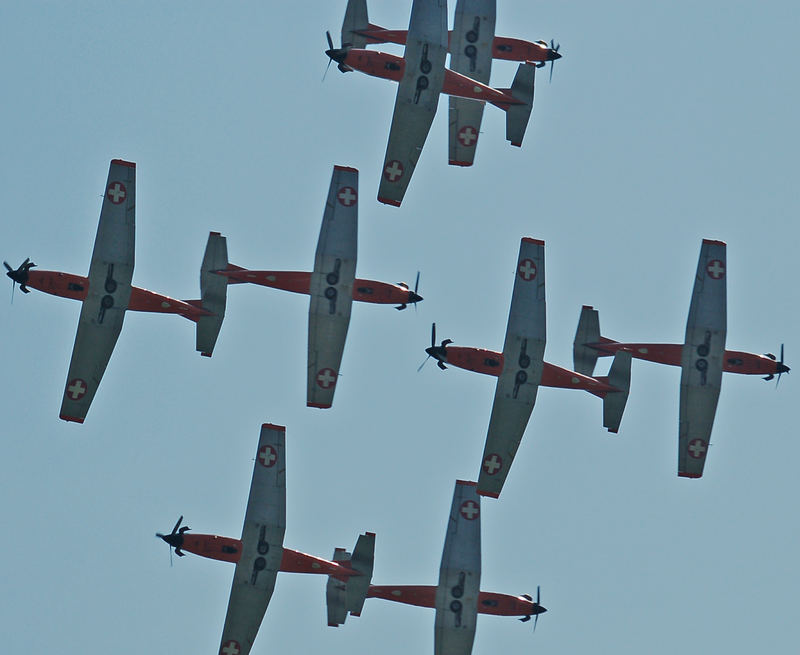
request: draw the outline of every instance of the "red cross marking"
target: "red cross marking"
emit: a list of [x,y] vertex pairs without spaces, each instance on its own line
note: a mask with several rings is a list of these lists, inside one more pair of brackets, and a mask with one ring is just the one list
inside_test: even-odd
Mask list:
[[707,443],[701,439],[698,438],[691,441],[688,446],[688,449],[690,456],[696,459],[700,459],[707,451]]
[[324,368],[319,371],[316,378],[318,384],[322,389],[327,389],[335,385],[337,378],[337,372],[330,368]]
[[337,195],[338,200],[342,205],[346,207],[350,207],[356,203],[357,199],[357,193],[354,188],[349,186],[345,186],[340,189]]
[[277,462],[277,454],[274,448],[270,444],[266,444],[260,448],[258,454],[258,460],[265,468],[271,468]]
[[473,126],[468,125],[461,128],[458,133],[457,138],[462,145],[466,147],[470,147],[476,144],[478,137],[477,132]]
[[474,501],[468,500],[463,502],[459,510],[461,515],[467,520],[473,520],[478,517],[480,512],[478,504]]
[[71,400],[76,401],[82,398],[87,392],[88,388],[84,380],[77,378],[70,381],[66,390],[67,395]]
[[706,267],[707,273],[711,278],[716,280],[724,277],[725,273],[725,267],[723,263],[718,259],[714,259],[709,262]]
[[241,651],[240,644],[234,640],[230,640],[222,645],[220,649],[220,655],[238,655]]
[[391,160],[386,166],[384,170],[384,176],[389,182],[393,183],[402,178],[404,172],[404,168],[401,162],[397,160]]
[[520,262],[518,269],[519,274],[522,279],[526,281],[531,281],[536,277],[537,273],[537,268],[535,264],[531,259],[525,259]]
[[121,204],[127,196],[127,191],[125,187],[121,182],[116,181],[109,184],[106,195],[111,202],[116,205]]
[[482,467],[485,472],[490,476],[495,474],[502,469],[503,464],[502,459],[498,454],[493,453],[484,460]]

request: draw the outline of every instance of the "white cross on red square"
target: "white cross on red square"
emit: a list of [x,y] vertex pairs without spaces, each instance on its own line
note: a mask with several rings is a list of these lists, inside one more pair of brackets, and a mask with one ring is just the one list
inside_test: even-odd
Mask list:
[[220,655],[238,655],[241,651],[240,645],[234,640],[230,640],[223,644],[220,650]]
[[529,259],[525,259],[520,262],[518,269],[519,274],[522,279],[526,281],[529,281],[535,278],[537,274],[537,269],[535,263]]
[[116,181],[109,184],[106,195],[113,204],[120,204],[125,200],[127,193],[125,186],[120,182]]
[[269,468],[273,466],[277,460],[277,454],[274,448],[270,444],[266,444],[259,449],[258,458],[259,461],[264,467]]
[[458,133],[458,139],[461,144],[466,147],[472,147],[476,142],[478,137],[477,132],[473,127],[468,125],[461,128]]
[[324,389],[327,389],[333,386],[336,382],[337,377],[337,373],[333,369],[329,368],[324,368],[319,371],[316,378],[318,385]]
[[390,182],[395,182],[403,176],[404,168],[401,162],[397,160],[391,160],[386,166],[384,170],[384,177]]
[[473,520],[477,518],[479,514],[479,508],[477,502],[470,500],[468,500],[461,504],[460,510],[460,514],[467,520]]
[[84,396],[88,390],[86,383],[81,379],[76,378],[70,381],[67,387],[67,394],[70,399],[74,400],[78,400]]
[[714,259],[709,262],[706,268],[708,275],[713,279],[719,279],[724,277],[725,272],[725,268],[723,263],[719,259]]
[[483,461],[483,470],[489,475],[493,475],[497,473],[502,467],[502,458],[495,453],[493,453]]
[[698,459],[702,457],[706,453],[707,449],[707,443],[701,439],[697,438],[699,439],[695,439],[689,443],[688,450],[690,454],[693,458]]
[[349,207],[355,204],[357,200],[357,194],[354,188],[349,186],[345,186],[340,189],[337,195],[338,200],[344,207]]

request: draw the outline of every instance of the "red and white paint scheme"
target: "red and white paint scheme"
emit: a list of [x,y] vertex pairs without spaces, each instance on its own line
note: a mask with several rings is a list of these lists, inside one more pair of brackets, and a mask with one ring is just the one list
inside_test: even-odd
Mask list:
[[[540,603],[538,589],[536,601],[528,594],[518,596],[480,591],[481,561],[481,539],[480,500],[476,482],[457,480],[455,486],[439,572],[438,585],[369,585],[366,598],[379,598],[393,602],[435,609],[434,653],[471,653],[478,614],[521,617],[524,622],[547,611]],[[329,584],[327,597],[329,625],[337,626],[345,623],[347,612],[341,611],[340,600],[349,590],[350,582],[333,587]]]
[[330,584],[351,584],[350,607],[355,608],[357,603],[363,604],[372,575],[375,533],[361,534],[351,556],[342,549],[337,549],[338,556],[329,560],[283,547],[286,522],[286,460],[285,427],[268,423],[261,426],[241,538],[193,533],[188,526],[182,526],[182,515],[169,534],[156,533],[181,557],[188,552],[202,557],[235,564],[234,577],[219,649],[225,655],[247,655],[251,650],[273,592],[278,572],[285,572],[328,575]]
[[764,376],[764,380],[771,380],[791,370],[784,362],[784,350],[782,344],[779,358],[772,354],[763,355],[726,349],[727,318],[726,281],[726,243],[717,240],[703,239],[701,247],[690,306],[684,344],[620,342],[601,336],[598,311],[587,305],[582,308],[573,348],[575,370],[588,375],[592,374],[598,358],[627,353],[633,358],[681,368],[679,423],[678,472],[679,477],[698,478],[702,476],[724,372]]

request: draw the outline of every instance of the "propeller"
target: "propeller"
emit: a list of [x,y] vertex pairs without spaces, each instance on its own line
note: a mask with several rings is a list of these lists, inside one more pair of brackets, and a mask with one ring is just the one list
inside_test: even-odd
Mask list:
[[561,58],[561,55],[559,54],[560,44],[556,44],[553,39],[551,39],[550,46],[550,58],[551,68],[550,72],[549,81],[552,82],[552,78],[554,65],[554,61]]
[[441,342],[440,346],[436,347],[436,328],[435,323],[432,323],[431,342],[431,346],[425,350],[428,356],[423,362],[418,369],[418,373],[420,371],[430,357],[434,357],[437,361],[437,365],[443,370],[447,368],[443,362],[447,359],[446,346],[453,341],[450,339],[446,339]]
[[14,282],[15,283],[19,284],[20,288],[23,293],[29,293],[29,290],[26,286],[28,280],[30,268],[35,267],[35,263],[31,262],[29,258],[26,258],[22,264],[15,270],[5,261],[3,263],[7,271],[6,275],[12,280],[12,299],[13,297]]
[[[416,312],[416,303],[424,299],[418,294],[418,290],[420,275],[419,270],[417,273],[414,291],[409,293],[407,302],[399,306],[395,307],[395,309],[400,310],[406,309],[408,303],[413,304]],[[409,288],[407,283],[402,282],[398,285],[408,290]]]
[[526,622],[530,620],[531,616],[535,616],[533,630],[535,631],[539,615],[547,611],[548,610],[540,605],[540,587],[537,585],[537,594],[535,604],[533,602],[533,598],[527,594],[522,594],[522,597],[533,603],[532,611],[530,614],[518,620],[522,622]]
[[344,73],[352,71],[353,69],[343,63],[350,49],[350,47],[335,48],[329,31],[326,31],[326,37],[329,48],[324,52],[329,58],[328,68],[326,68],[325,75],[326,75],[331,62],[335,60],[338,64],[338,69]]
[[[784,364],[784,344],[781,344],[780,355],[780,359],[779,361],[773,353],[766,353],[765,356],[776,362],[776,372],[777,374],[776,389],[779,383],[781,375],[790,371],[790,368]],[[775,378],[775,374],[771,373],[762,379],[769,381]]]
[[[160,533],[156,533],[155,536],[161,539],[174,549],[175,553],[180,557],[185,556],[181,549],[184,539],[183,534],[191,528],[187,526],[180,527],[184,517],[181,515],[170,533],[166,535]],[[170,554],[173,552],[170,549]]]

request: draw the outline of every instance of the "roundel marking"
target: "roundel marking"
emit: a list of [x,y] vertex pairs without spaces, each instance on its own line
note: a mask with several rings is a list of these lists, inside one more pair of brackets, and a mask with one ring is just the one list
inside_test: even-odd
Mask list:
[[317,384],[324,389],[332,388],[336,383],[337,379],[337,372],[330,368],[323,368],[318,373],[316,377]]
[[88,390],[88,387],[85,381],[79,378],[72,379],[67,386],[66,393],[71,400],[76,401],[84,397]]
[[271,445],[265,444],[258,450],[258,460],[261,465],[267,468],[274,466],[277,461],[277,452]]
[[708,262],[706,269],[708,276],[715,280],[723,278],[725,274],[725,266],[719,259],[715,259]]
[[482,469],[490,476],[494,475],[502,469],[503,465],[503,461],[501,457],[496,453],[492,453],[485,459],[482,465]]
[[460,512],[461,516],[467,520],[474,520],[479,517],[480,512],[478,504],[472,500],[467,500],[462,503],[460,507]]
[[465,125],[459,131],[457,137],[461,144],[466,147],[471,147],[475,145],[478,138],[478,134],[474,127],[470,125]]
[[353,187],[349,186],[345,186],[340,189],[337,194],[337,198],[340,204],[346,207],[350,207],[354,205],[357,201],[357,192]]
[[127,198],[127,191],[125,185],[118,181],[110,182],[107,189],[106,196],[113,204],[118,205],[122,203]]
[[394,183],[403,177],[404,172],[404,168],[401,162],[397,160],[391,160],[385,167],[384,172],[384,176],[389,182]]
[[518,268],[518,273],[524,281],[530,281],[536,278],[537,272],[536,264],[530,259],[524,259],[520,261]]
[[697,438],[688,443],[688,449],[689,455],[695,459],[699,459],[703,457],[707,451],[708,443],[701,439]]

